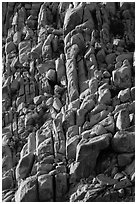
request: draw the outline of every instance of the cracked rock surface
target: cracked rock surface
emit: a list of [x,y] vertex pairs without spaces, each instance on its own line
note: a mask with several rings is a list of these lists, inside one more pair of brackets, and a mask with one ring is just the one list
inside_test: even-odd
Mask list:
[[49,2],[2,2],[2,9],[2,132],[2,202],[91,202],[110,202],[135,201],[135,53],[135,2],[129,2]]

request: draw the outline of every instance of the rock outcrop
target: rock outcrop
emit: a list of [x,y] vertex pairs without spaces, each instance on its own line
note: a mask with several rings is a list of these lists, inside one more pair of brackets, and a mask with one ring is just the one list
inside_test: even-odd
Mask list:
[[2,9],[2,196],[3,202],[106,202],[135,201],[135,28],[135,2],[45,2],[2,2]]

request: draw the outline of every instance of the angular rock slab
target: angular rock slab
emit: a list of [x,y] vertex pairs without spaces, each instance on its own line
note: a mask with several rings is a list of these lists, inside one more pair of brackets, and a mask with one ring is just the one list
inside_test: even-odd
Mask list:
[[21,158],[21,159],[18,164],[16,168],[16,179],[18,180],[23,179],[27,177],[31,171],[34,161],[34,154],[32,153],[30,153],[28,154]]
[[71,167],[70,174],[72,174],[72,180],[74,179],[78,180],[82,178],[88,177],[89,175],[93,174],[96,165],[96,161],[99,154],[101,150],[105,149],[109,146],[110,142],[110,138],[112,137],[112,134],[110,133],[106,134],[103,134],[103,135],[92,138],[88,141],[86,140],[80,141],[80,142],[77,146],[76,162],[73,167],[72,165]]

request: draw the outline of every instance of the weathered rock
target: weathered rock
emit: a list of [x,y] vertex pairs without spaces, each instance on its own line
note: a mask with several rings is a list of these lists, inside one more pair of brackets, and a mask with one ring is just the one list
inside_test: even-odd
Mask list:
[[3,173],[6,172],[13,167],[13,162],[12,153],[10,147],[6,144],[5,146],[3,143],[2,150],[2,169]]
[[130,127],[130,123],[129,112],[125,109],[124,109],[120,111],[117,117],[116,126],[116,127],[118,130],[122,130],[127,128]]
[[112,139],[111,143],[113,150],[119,153],[130,153],[135,151],[135,133],[133,132],[128,132],[123,130],[118,132],[117,132]]
[[104,110],[99,113],[94,114],[90,113],[90,125],[91,127],[96,124],[100,122],[102,120],[106,118],[109,112],[110,111]]
[[80,5],[74,9],[68,9],[66,15],[65,14],[64,25],[64,34],[66,35],[78,25],[82,22],[82,19],[83,7],[84,6]]
[[109,66],[109,64],[113,64],[116,58],[116,54],[114,53],[110,53],[112,54],[108,54],[105,59],[106,62]]
[[67,192],[68,188],[67,181],[67,174],[65,173],[60,173],[56,175],[55,174],[56,189],[55,188],[56,192],[56,201],[61,200],[63,201],[63,197]]
[[114,133],[115,129],[115,124],[113,116],[109,115],[109,116],[105,118],[105,119],[98,123],[101,125],[109,132]]
[[85,114],[86,116],[87,110],[85,109],[78,109],[77,111],[76,120],[76,124],[81,127],[84,123],[85,119]]
[[122,62],[126,59],[130,61],[131,61],[133,56],[132,53],[124,53],[120,55],[116,58],[117,63],[118,62],[121,61]]
[[130,89],[128,88],[124,90],[121,90],[118,95],[118,97],[120,100],[120,101],[124,103],[125,102],[129,102],[131,99],[130,93]]
[[2,182],[2,190],[6,190],[12,188],[14,184],[13,177],[13,172],[10,170],[8,171],[3,175]]
[[19,52],[19,62],[23,64],[24,63],[28,61],[29,57],[28,53],[31,51],[31,42],[29,41],[23,41],[21,42],[20,42],[18,46]]
[[126,167],[124,171],[125,173],[126,171],[126,173],[130,178],[132,182],[135,182],[135,160],[133,160],[133,162]]
[[116,87],[121,89],[130,88],[132,86],[131,77],[131,70],[130,65],[124,65],[123,63],[122,67],[118,68],[118,69],[113,71],[112,74],[113,82]]
[[28,153],[35,153],[36,149],[36,136],[35,132],[31,133],[30,133],[28,137]]
[[41,202],[48,201],[53,201],[53,176],[47,175],[49,174],[45,174],[38,177],[38,187],[39,199]]
[[131,98],[133,102],[135,99],[135,87],[132,87],[131,90]]
[[123,154],[119,154],[118,157],[118,164],[120,167],[125,166],[126,166],[131,163],[134,156],[134,154],[132,153],[125,153]]
[[117,183],[118,181],[115,179],[110,178],[112,177],[108,177],[103,174],[99,174],[99,176],[98,174],[96,178],[98,182],[102,185],[113,185]]
[[92,110],[95,106],[95,103],[93,99],[89,96],[90,97],[86,97],[83,101],[80,107],[80,109],[86,109],[87,111],[88,112]]
[[70,138],[69,137],[66,143],[66,155],[68,159],[75,159],[76,157],[76,152],[77,144],[79,143],[80,137],[77,135],[74,136]]
[[67,131],[69,127],[76,125],[75,119],[76,109],[71,109],[73,110],[68,110],[65,115],[64,122],[63,120],[63,125],[66,131]]
[[99,93],[99,95],[98,102],[102,104],[107,104],[107,105],[111,104],[111,93],[109,89],[102,89]]
[[31,177],[28,178],[24,181],[22,181],[16,193],[15,194],[15,202],[37,202],[38,200],[37,184],[37,180],[36,176]]
[[16,178],[19,182],[20,179],[23,179],[29,176],[29,174],[31,171],[34,161],[34,154],[32,153],[30,153],[26,155],[22,158],[21,159],[18,164],[16,168]]
[[70,174],[72,174],[71,177],[77,180],[81,179],[79,178],[87,177],[94,172],[94,169],[96,164],[96,160],[101,150],[102,150],[108,147],[110,142],[110,138],[113,136],[110,134],[103,134],[105,135],[98,136],[94,138],[92,138],[88,141],[85,140],[81,141],[80,142],[77,146],[76,161],[78,163],[75,163],[71,170]]
[[67,140],[68,139],[74,137],[74,136],[79,134],[79,129],[78,125],[74,125],[74,126],[69,127],[67,132],[66,135]]
[[37,176],[43,175],[44,173],[44,175],[49,173],[49,172],[53,170],[53,165],[48,163],[44,163],[44,160],[43,162],[37,165]]
[[60,59],[59,57],[55,62],[56,67],[54,68],[56,68],[57,76],[57,81],[60,82],[62,77],[65,75],[65,64],[63,59],[63,55],[60,55]]
[[92,78],[89,82],[89,87],[91,94],[94,94],[98,89],[98,80],[96,78]]
[[132,185],[132,184],[128,178],[122,178],[124,179],[120,179],[122,180],[120,181],[116,184],[114,185],[114,189],[120,189],[128,187]]

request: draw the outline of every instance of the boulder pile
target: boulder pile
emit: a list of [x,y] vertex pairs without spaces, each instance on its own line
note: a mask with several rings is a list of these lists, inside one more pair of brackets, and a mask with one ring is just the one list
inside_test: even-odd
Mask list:
[[101,202],[135,201],[135,53],[135,2],[129,2],[72,2],[2,2],[2,9],[2,103],[2,196],[3,202],[81,202]]

